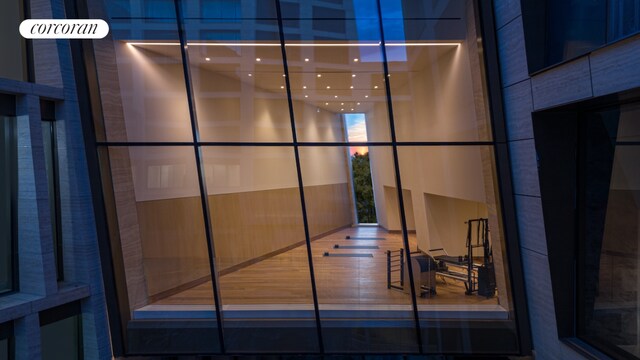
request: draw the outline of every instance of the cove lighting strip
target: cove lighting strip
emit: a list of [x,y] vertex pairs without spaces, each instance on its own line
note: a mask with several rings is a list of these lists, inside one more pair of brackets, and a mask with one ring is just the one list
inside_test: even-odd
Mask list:
[[[285,47],[376,47],[382,45],[379,41],[378,43],[304,43],[289,43],[285,44]],[[205,43],[198,42],[194,43],[187,43],[188,46],[207,46],[230,47],[279,47],[281,43]],[[416,43],[400,43],[392,42],[384,45],[389,46],[405,47],[412,46],[459,46],[461,43],[420,42]],[[179,42],[127,42],[128,45],[135,46],[179,46]]]

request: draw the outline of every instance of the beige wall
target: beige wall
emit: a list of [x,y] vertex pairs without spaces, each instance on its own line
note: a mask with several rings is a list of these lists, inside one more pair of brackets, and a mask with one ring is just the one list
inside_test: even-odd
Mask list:
[[[226,270],[301,243],[305,240],[293,147],[204,147],[202,153],[212,219],[214,243],[219,270]],[[209,276],[208,257],[193,148],[136,147],[117,152],[128,155],[129,168],[122,166],[116,170],[120,173],[129,173],[133,191],[121,193],[136,203],[141,253],[148,296],[152,298]],[[117,43],[119,85],[122,89],[121,106],[123,115],[120,121],[106,122],[110,140],[191,141],[181,68],[170,48],[160,53]],[[197,79],[201,77],[208,82],[195,81],[198,88],[196,104],[202,139],[208,141],[291,141],[288,102],[274,93],[214,72],[196,69]],[[312,237],[352,224],[352,201],[348,183],[350,179],[346,149],[333,147],[303,147],[300,152],[310,230]],[[299,139],[310,141],[345,141],[341,116],[300,101],[294,101]]]

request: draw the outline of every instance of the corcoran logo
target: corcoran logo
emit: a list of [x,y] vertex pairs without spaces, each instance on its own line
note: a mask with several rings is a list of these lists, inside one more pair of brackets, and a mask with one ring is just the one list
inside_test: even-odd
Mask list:
[[48,19],[29,19],[23,21],[19,28],[20,33],[24,38],[31,39],[102,39],[109,33],[109,26],[104,20],[98,19],[80,19],[72,20],[68,19],[64,20]]

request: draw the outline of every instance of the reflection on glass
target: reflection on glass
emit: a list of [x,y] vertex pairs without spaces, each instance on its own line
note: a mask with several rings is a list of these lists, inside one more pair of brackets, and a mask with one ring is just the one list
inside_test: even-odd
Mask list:
[[[383,59],[380,41],[379,23],[376,12],[370,12],[376,7],[375,2],[357,1],[334,14],[331,10],[319,10],[314,7],[314,13],[328,13],[313,20],[299,19],[283,19],[286,52],[290,77],[291,93],[295,117],[298,140],[302,142],[346,142],[341,114],[360,113],[366,117],[370,141],[389,141],[390,137],[383,65]],[[366,16],[352,19],[361,12],[366,12]],[[320,33],[327,34],[319,38]]]
[[[273,32],[245,31],[241,37],[240,29],[254,29],[258,26],[254,20],[234,21],[231,25],[227,21],[215,22],[203,20],[187,20],[190,63],[201,141],[240,142],[291,142],[292,135],[282,56],[277,29],[277,21],[262,20],[260,27],[275,30]],[[227,33],[220,33],[218,29],[231,27],[238,30],[234,36],[229,37]]]
[[640,258],[640,174],[638,170],[639,146],[624,144],[625,141],[636,141],[640,135],[640,129],[637,124],[638,105],[634,104],[598,113],[588,121],[583,167],[586,173],[584,177],[585,190],[583,194],[584,209],[583,230],[584,238],[578,272],[579,285],[578,300],[579,304],[578,333],[591,343],[619,355],[640,357],[639,305],[640,283],[638,262]]
[[143,316],[146,304],[173,305],[166,308],[174,311],[186,310],[177,305],[213,305],[213,297],[206,237],[193,147],[111,147],[109,151],[109,164],[112,177],[120,240],[125,261],[130,306],[136,316]]
[[9,176],[0,176],[0,293],[7,292],[13,290],[14,285],[13,281],[14,277],[13,271],[14,265],[14,249],[13,244],[16,230],[14,225],[15,217],[15,205],[13,199],[17,191],[17,139],[15,125],[16,127],[15,117],[0,116],[0,172]]
[[[397,352],[414,351],[417,347],[415,329],[412,314],[410,287],[390,288],[387,279],[389,273],[395,282],[400,280],[402,248],[403,244],[397,204],[397,196],[391,147],[369,147],[365,155],[370,158],[369,179],[373,180],[373,195],[369,200],[378,215],[376,224],[357,224],[357,209],[353,201],[358,198],[357,173],[366,169],[349,169],[349,162],[355,165],[356,154],[351,155],[350,147],[300,147],[300,154],[306,204],[309,223],[320,312],[326,351],[339,352],[359,351],[366,352]],[[383,336],[381,332],[372,329],[360,338],[341,331],[339,323],[346,318],[363,322],[378,321],[395,328],[395,333]],[[389,270],[387,251],[392,254],[394,263]],[[415,242],[411,239],[415,251]]]
[[205,170],[217,265],[219,270],[220,290],[226,316],[234,318],[240,314],[238,310],[263,310],[261,317],[274,319],[281,316],[278,311],[297,310],[297,314],[308,321],[302,323],[294,341],[280,337],[274,340],[269,332],[258,328],[247,329],[236,334],[231,321],[226,321],[227,331],[237,335],[228,337],[227,347],[244,351],[262,351],[267,349],[285,351],[312,351],[318,347],[314,318],[311,282],[293,147],[245,147],[202,147],[203,165]]
[[[498,319],[508,319],[511,306],[507,285],[506,263],[503,253],[503,238],[495,184],[493,151],[489,146],[441,146],[437,147],[399,147],[400,170],[405,198],[407,225],[414,230],[419,256],[426,257],[431,264],[416,272],[433,271],[435,296],[417,298],[421,320],[444,319],[451,317],[459,317],[460,310],[471,310],[462,318],[469,321],[478,320],[477,315]],[[442,311],[435,316],[433,304],[456,304],[455,312]]]
[[442,1],[431,7],[422,2],[408,1],[383,1],[383,20],[393,111],[398,141],[473,141],[490,140],[490,133],[481,59],[478,47],[473,1]]
[[100,140],[119,141],[192,141],[192,135],[183,67],[176,20],[174,1],[156,0],[135,5],[116,2],[108,6],[112,37],[94,42],[100,87],[103,111],[103,124],[98,124]]

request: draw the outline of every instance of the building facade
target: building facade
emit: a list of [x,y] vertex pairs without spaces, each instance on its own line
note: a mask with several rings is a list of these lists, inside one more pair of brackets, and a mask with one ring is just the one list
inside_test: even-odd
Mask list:
[[26,40],[10,35],[2,45],[20,56],[3,59],[0,78],[1,159],[2,245],[0,283],[0,358],[101,358],[137,356],[298,354],[533,356],[539,358],[639,358],[638,277],[638,156],[640,77],[636,59],[640,49],[640,3],[636,1],[549,2],[531,1],[388,1],[384,0],[316,1],[33,0],[2,6],[8,34],[24,18],[101,18],[110,24],[110,35],[100,40]]

